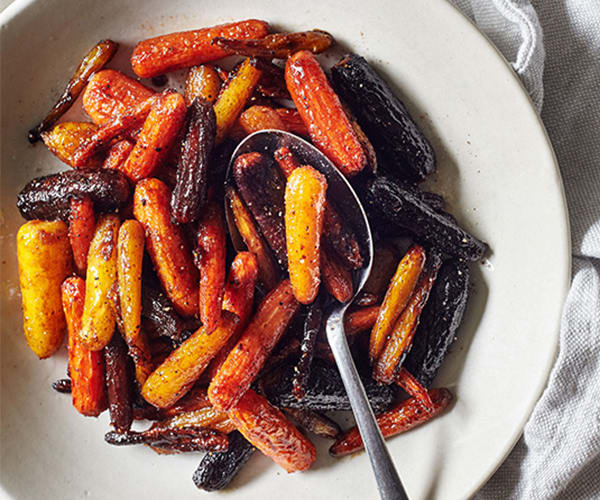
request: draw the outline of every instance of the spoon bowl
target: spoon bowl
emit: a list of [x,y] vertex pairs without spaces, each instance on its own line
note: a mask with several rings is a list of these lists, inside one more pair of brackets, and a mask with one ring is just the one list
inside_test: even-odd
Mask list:
[[[310,165],[324,175],[327,180],[327,198],[333,201],[344,220],[354,231],[357,237],[363,262],[363,267],[353,272],[353,296],[348,302],[335,304],[326,314],[326,331],[328,340],[350,401],[353,412],[374,472],[381,498],[387,500],[395,500],[408,499],[387,449],[350,352],[344,329],[344,316],[348,307],[361,290],[370,275],[373,258],[373,241],[368,219],[358,197],[346,177],[316,148],[305,140],[287,132],[276,130],[263,130],[251,134],[240,143],[233,153],[226,175],[226,183],[233,185],[233,164],[240,155],[256,151],[275,161],[274,152],[285,145],[295,156],[301,165]],[[226,205],[227,222],[236,250],[243,250],[243,245],[229,211]]]

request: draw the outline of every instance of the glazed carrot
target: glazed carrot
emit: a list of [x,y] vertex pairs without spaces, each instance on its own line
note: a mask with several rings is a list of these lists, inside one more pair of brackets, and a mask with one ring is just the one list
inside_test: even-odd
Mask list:
[[[97,124],[86,122],[65,122],[55,125],[51,130],[41,133],[41,138],[50,151],[62,161],[70,166],[75,167],[74,158],[73,156],[78,147],[91,138],[97,132],[98,128]],[[100,167],[102,160],[99,156],[92,156],[83,167],[93,169]]]
[[149,78],[179,69],[209,62],[224,57],[232,53],[210,43],[212,39],[218,36],[235,39],[260,38],[268,34],[268,24],[258,20],[247,20],[191,31],[173,33],[141,41],[136,46],[131,57],[131,64],[134,71],[140,77]]
[[144,254],[145,238],[143,226],[137,220],[125,220],[119,229],[117,245],[117,261],[118,267],[117,272],[119,288],[119,297],[122,325],[122,334],[128,346],[130,355],[134,362],[136,379],[141,387],[153,369],[151,354],[146,334],[141,330],[142,264]]
[[432,411],[436,408],[431,399],[430,394],[406,368],[401,367],[395,379],[396,384],[400,386],[405,392],[418,401],[427,409]]
[[181,228],[172,223],[170,217],[170,201],[171,193],[168,187],[157,179],[148,178],[137,183],[134,195],[134,216],[145,227],[147,250],[154,264],[156,271],[165,291],[179,313],[185,316],[194,316],[198,311],[198,277],[191,253],[187,245]]
[[209,379],[213,378],[227,357],[229,353],[237,343],[247,324],[252,312],[253,306],[254,292],[258,275],[258,264],[255,255],[250,252],[239,252],[236,256],[231,265],[223,297],[223,309],[231,312],[237,315],[240,320],[235,332],[230,338],[225,345],[213,359],[207,369]]
[[406,306],[413,291],[425,262],[425,251],[420,245],[414,245],[408,251],[399,264],[389,286],[382,304],[378,318],[374,326],[370,337],[369,356],[372,364],[379,357],[391,332],[398,318]]
[[165,158],[184,123],[187,109],[183,98],[180,93],[173,92],[165,96],[154,104],[144,123],[135,146],[121,169],[132,181],[136,182],[150,176]]
[[275,110],[283,122],[286,127],[286,130],[297,135],[304,137],[309,137],[310,133],[298,110],[294,109],[286,108],[276,108]]
[[87,53],[78,67],[75,73],[68,83],[59,99],[53,107],[48,115],[43,119],[41,123],[29,131],[28,138],[31,143],[35,143],[40,138],[40,134],[52,127],[57,120],[71,107],[85,87],[91,76],[97,71],[101,70],[112,58],[118,48],[118,44],[111,40],[101,40]]
[[341,303],[346,303],[353,297],[353,282],[351,272],[339,262],[338,257],[331,248],[328,241],[324,241],[322,245],[320,256],[321,262],[321,277],[327,291],[337,300]]
[[146,401],[160,408],[165,408],[171,406],[187,392],[196,381],[211,360],[224,345],[233,333],[239,320],[234,314],[225,311],[216,329],[209,334],[203,326],[187,339],[174,351],[168,357],[147,379],[142,389],[142,395]]
[[277,113],[274,109],[266,106],[254,105],[245,110],[239,117],[238,121],[241,127],[247,135],[248,135],[260,130],[271,129],[287,131],[287,128]]
[[71,390],[73,406],[82,414],[88,416],[97,416],[107,408],[107,402],[105,386],[105,372],[104,357],[102,351],[90,351],[81,344],[79,337],[85,299],[85,281],[78,277],[66,278],[62,285],[62,303],[68,329],[68,364],[71,383]]
[[84,167],[90,160],[95,155],[99,152],[110,147],[114,139],[120,136],[123,136],[142,126],[148,115],[155,104],[163,97],[169,94],[169,90],[163,93],[154,95],[142,102],[126,114],[118,115],[100,126],[96,132],[86,141],[81,144],[72,155],[73,166],[77,168]]
[[102,166],[102,168],[121,170],[125,162],[133,149],[134,145],[131,141],[124,139],[113,144],[108,151],[107,155]]
[[374,296],[376,302],[382,301],[385,295],[387,289],[397,268],[397,251],[391,244],[380,243],[375,245],[371,272],[367,281],[363,287],[361,294],[370,294]]
[[106,388],[109,410],[111,424],[117,432],[126,432],[130,429],[133,419],[133,389],[129,369],[128,349],[119,332],[116,332],[111,339],[107,346],[103,349],[106,371]]
[[[413,398],[402,401],[393,408],[377,416],[377,422],[382,433],[385,438],[405,432],[430,420],[447,408],[452,400],[452,393],[447,389],[431,389],[429,393],[433,403],[433,410],[428,411],[417,399]],[[353,427],[342,435],[331,447],[329,451],[332,456],[341,457],[361,450],[364,446],[357,428]]]
[[82,318],[82,326],[79,334],[82,345],[91,350],[100,350],[108,344],[114,332],[116,315],[115,310],[117,279],[117,239],[120,222],[119,217],[115,215],[105,215],[99,219],[96,228],[89,250],[86,280],[85,305]]
[[223,412],[210,407],[182,412],[167,419],[157,422],[154,427],[169,429],[180,429],[188,427],[200,427],[226,433],[229,433],[235,430],[235,426],[228,416],[227,412]]
[[305,304],[312,303],[317,295],[320,283],[320,244],[323,222],[327,185],[326,177],[310,166],[302,166],[292,172],[287,181],[285,192],[285,215],[286,243],[288,255],[288,269],[294,295],[299,302]]
[[197,235],[197,260],[200,273],[199,301],[200,311],[200,318],[208,334],[215,328],[220,318],[226,275],[226,233],[221,206],[213,198],[204,209],[198,224]]
[[438,258],[434,258],[422,273],[403,311],[395,323],[382,351],[374,364],[372,377],[378,382],[384,384],[389,384],[393,382],[394,378],[409,350],[419,321],[420,315],[427,301],[441,262]]
[[105,69],[93,75],[85,89],[83,96],[83,106],[85,110],[95,123],[101,125],[106,123],[120,115],[129,114],[137,106],[155,94],[153,90],[120,72],[112,69]]
[[180,399],[173,405],[167,408],[160,410],[160,414],[165,418],[173,417],[185,412],[190,412],[206,408],[211,408],[211,404],[207,395],[206,388],[196,384]]
[[314,55],[307,51],[299,51],[287,60],[285,74],[287,86],[291,96],[301,116],[309,131],[311,139],[323,152],[346,176],[350,177],[358,173],[365,167],[367,160],[362,147],[343,109],[339,99],[329,84],[327,78]]
[[184,95],[187,106],[191,105],[192,101],[196,98],[200,98],[208,102],[214,102],[218,97],[221,87],[222,82],[213,66],[208,64],[193,67],[189,69],[185,84],[185,90]]
[[94,235],[96,223],[93,203],[89,197],[85,196],[81,198],[72,198],[70,202],[71,214],[70,212],[68,233],[73,254],[73,258],[76,270],[80,275],[84,276],[86,271],[89,247]]
[[369,330],[372,328],[378,316],[380,308],[379,304],[374,306],[364,307],[356,309],[346,314],[344,322],[346,336],[351,336],[364,331]]
[[288,148],[284,146],[275,151],[274,156],[281,170],[287,179],[295,169],[299,168],[301,165],[293,153]]
[[234,77],[229,81],[221,92],[214,106],[217,122],[217,128],[216,143],[222,142],[228,134],[229,129],[233,126],[248,100],[252,95],[261,75],[260,71],[256,66],[254,61],[250,59],[246,59],[239,67]]
[[17,255],[20,287],[22,298],[24,332],[28,345],[39,358],[45,358],[57,351],[63,341],[65,329],[65,319],[62,308],[60,287],[63,280],[72,272],[72,259],[66,225],[61,221],[48,221],[32,220],[21,226],[17,234]]
[[280,272],[276,265],[270,250],[263,238],[259,233],[253,218],[234,187],[229,187],[226,193],[226,197],[237,228],[246,246],[250,252],[254,254],[257,260],[259,278],[267,290],[273,289],[279,281]]
[[255,315],[211,382],[208,391],[209,398],[214,407],[223,410],[228,410],[234,405],[248,389],[260,371],[275,346],[282,336],[292,318],[298,310],[300,305],[293,295],[290,282],[286,279],[268,294],[258,308]]
[[278,409],[273,406],[262,396],[250,389],[229,412],[230,418],[236,426],[239,432],[253,445],[283,468],[289,473],[308,469],[316,459],[316,450],[314,446]]

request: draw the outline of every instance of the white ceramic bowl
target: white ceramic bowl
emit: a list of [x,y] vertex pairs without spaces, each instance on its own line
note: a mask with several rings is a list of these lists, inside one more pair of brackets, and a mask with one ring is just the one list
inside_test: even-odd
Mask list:
[[[252,17],[266,19],[279,29],[298,30],[318,27],[331,32],[343,47],[365,55],[394,84],[436,149],[440,171],[428,184],[446,196],[451,210],[470,231],[489,242],[493,251],[485,264],[473,266],[474,290],[460,336],[436,383],[452,387],[457,402],[450,411],[431,423],[388,442],[411,498],[464,498],[472,493],[489,477],[513,446],[547,379],[556,349],[560,314],[569,279],[569,235],[561,182],[548,138],[520,83],[500,55],[463,16],[444,0],[359,2],[354,0],[293,2],[288,0],[158,1],[18,0],[2,14],[1,129],[2,317],[1,488],[7,496],[17,498],[194,498],[202,495],[190,480],[200,456],[158,456],[145,447],[112,448],[102,440],[108,428],[107,417],[83,419],[71,407],[69,397],[53,392],[49,383],[65,374],[65,353],[38,362],[23,339],[15,250],[15,233],[22,222],[15,207],[15,194],[31,177],[65,168],[41,145],[31,146],[26,139],[27,130],[47,112],[82,56],[98,39],[109,37],[122,43],[112,67],[126,68],[130,50],[137,40],[159,34]],[[319,442],[319,459],[309,472],[289,476],[264,457],[256,455],[236,479],[226,498],[258,499],[270,495],[284,495],[287,499],[376,498],[376,490],[366,455],[336,460],[327,456],[327,443]]]

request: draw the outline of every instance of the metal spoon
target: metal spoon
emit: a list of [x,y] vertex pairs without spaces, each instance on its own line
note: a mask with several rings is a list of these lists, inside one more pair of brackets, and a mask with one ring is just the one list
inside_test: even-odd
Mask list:
[[[290,149],[302,165],[309,165],[321,172],[327,179],[328,185],[327,196],[334,201],[340,212],[350,224],[357,235],[365,266],[354,273],[354,295],[349,302],[335,305],[329,313],[326,323],[326,333],[352,407],[357,424],[374,472],[381,498],[387,500],[402,500],[408,498],[390,456],[376,421],[349,349],[344,329],[344,315],[348,307],[362,288],[370,274],[373,256],[373,241],[367,217],[358,197],[345,177],[319,150],[299,137],[286,132],[274,130],[264,130],[252,134],[242,141],[233,153],[227,172],[227,182],[233,183],[232,174],[232,165],[239,155],[251,152],[260,152],[271,158],[277,149],[284,146]],[[228,224],[232,230],[234,225],[228,216]]]

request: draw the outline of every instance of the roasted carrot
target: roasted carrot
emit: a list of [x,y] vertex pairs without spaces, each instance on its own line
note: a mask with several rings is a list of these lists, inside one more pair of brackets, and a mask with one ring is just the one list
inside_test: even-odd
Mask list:
[[217,36],[236,39],[253,38],[260,38],[268,34],[268,24],[258,20],[246,20],[192,31],[173,33],[141,41],[136,46],[131,57],[132,68],[137,75],[144,78],[149,78],[179,69],[209,62],[222,58],[232,53],[210,43]]
[[266,106],[254,105],[245,110],[239,117],[238,121],[241,127],[247,135],[251,134],[260,130],[271,129],[287,131],[287,129],[282,120],[274,109]]
[[154,104],[144,123],[135,146],[121,169],[133,182],[149,177],[162,162],[176,138],[184,122],[187,110],[183,97],[178,93],[174,92],[164,96]]
[[284,279],[280,285],[268,294],[260,305],[255,315],[211,382],[208,390],[209,398],[214,407],[223,410],[228,410],[234,405],[248,389],[260,371],[275,346],[282,336],[292,318],[298,310],[300,305],[293,295],[290,282]]
[[400,386],[405,392],[418,401],[427,409],[432,411],[436,408],[431,399],[430,394],[427,389],[423,387],[420,383],[406,368],[401,367],[395,379],[396,384]]
[[267,35],[258,39],[229,39],[220,35],[212,40],[212,44],[234,53],[250,57],[285,59],[289,57],[294,53],[301,50],[307,50],[313,53],[320,53],[326,50],[334,43],[334,39],[329,33],[319,30],[313,30],[309,31],[292,33],[276,33]]
[[[74,158],[73,156],[78,147],[91,138],[97,132],[98,128],[97,124],[86,122],[64,122],[56,125],[49,130],[41,134],[41,138],[50,151],[62,161],[70,166],[75,167]],[[102,163],[102,158],[98,155],[91,157],[83,167],[91,169],[97,169]]]
[[137,220],[128,220],[123,222],[119,230],[117,245],[117,259],[118,267],[117,272],[119,288],[119,300],[123,327],[122,334],[128,346],[130,355],[134,362],[137,382],[141,387],[153,369],[152,360],[147,337],[141,328],[142,290],[142,263],[144,254],[145,238],[143,226]]
[[413,245],[400,262],[390,283],[381,307],[379,315],[370,336],[369,356],[372,364],[379,357],[391,332],[397,320],[407,304],[423,268],[425,261],[425,251],[420,245]]
[[78,277],[66,278],[62,285],[62,303],[68,329],[68,364],[71,383],[71,390],[73,406],[82,414],[88,416],[97,416],[107,408],[107,402],[105,386],[105,365],[102,351],[90,351],[81,344],[79,335],[85,299],[85,281]]
[[147,444],[157,451],[169,453],[206,451],[221,452],[225,452],[228,448],[229,441],[226,434],[216,431],[199,427],[186,427],[179,429],[167,429],[154,426],[142,432],[128,431],[124,433],[120,433],[115,431],[108,432],[105,436],[105,441],[110,444],[118,446],[140,444]]
[[322,245],[320,256],[321,262],[321,276],[326,290],[337,300],[341,303],[346,303],[353,297],[353,283],[352,276],[349,270],[339,262],[337,254],[334,253],[328,241],[324,241]]
[[320,299],[318,299],[310,305],[304,322],[303,335],[300,350],[300,356],[294,367],[294,375],[292,381],[292,393],[297,400],[302,400],[306,393],[306,389],[311,371],[311,367],[316,348],[317,337],[321,329],[323,321],[323,311]]
[[217,129],[216,142],[221,143],[225,138],[229,130],[234,124],[254,90],[259,80],[261,73],[252,59],[246,59],[239,67],[235,75],[224,87],[215,103],[214,107],[217,123]]
[[374,306],[364,307],[356,309],[346,314],[345,321],[344,319],[345,332],[348,337],[371,329],[375,323],[379,313],[380,308],[379,304]]
[[261,71],[261,77],[256,88],[256,93],[265,98],[278,98],[291,100],[285,83],[284,72],[282,67],[276,65],[267,59],[258,59],[258,66]]
[[56,352],[62,343],[66,325],[61,300],[61,283],[72,271],[72,257],[67,227],[63,221],[48,221],[32,220],[21,226],[17,234],[17,255],[20,287],[22,298],[24,332],[28,345],[39,358],[46,358]]
[[122,168],[134,147],[134,143],[126,139],[124,139],[113,144],[108,151],[107,155],[102,166],[104,168],[118,170],[122,170]]
[[380,243],[375,245],[371,272],[357,300],[360,300],[363,295],[369,294],[374,297],[374,302],[381,302],[385,295],[387,289],[397,268],[398,256],[397,258],[398,251],[390,244]]
[[336,166],[348,177],[355,175],[365,167],[367,160],[362,147],[343,109],[339,99],[329,84],[327,78],[315,57],[309,51],[299,51],[287,60],[285,74],[287,86],[291,96],[301,116],[309,131],[311,139]]
[[178,347],[147,379],[142,389],[142,395],[146,401],[160,408],[165,408],[171,406],[187,392],[196,381],[210,361],[225,344],[234,331],[239,319],[232,313],[225,311],[222,315],[219,323],[216,329],[209,334],[203,326]]
[[85,276],[87,265],[87,260],[89,248],[95,232],[95,228],[96,224],[93,203],[89,197],[85,196],[80,198],[72,198],[70,202],[71,214],[70,212],[68,233],[73,254],[73,258],[76,270],[80,275]]
[[276,108],[275,110],[283,122],[287,130],[290,132],[303,137],[309,137],[310,133],[308,128],[302,118],[298,110],[289,108]]
[[267,290],[273,289],[277,284],[280,278],[280,272],[276,265],[270,250],[263,238],[258,231],[255,221],[234,187],[228,187],[226,194],[228,204],[232,212],[236,227],[249,251],[254,254],[257,260],[259,278]]
[[30,142],[35,143],[40,138],[40,134],[52,127],[61,116],[71,107],[85,87],[88,81],[93,74],[101,69],[109,62],[117,50],[118,44],[110,40],[101,40],[85,56],[71,79],[68,83],[61,96],[50,112],[41,123],[29,131],[28,137]]
[[200,273],[199,299],[200,313],[200,318],[208,334],[216,327],[221,315],[222,304],[226,275],[226,233],[221,206],[213,199],[205,208],[198,223],[197,236],[197,260]]
[[229,416],[241,434],[251,443],[263,453],[269,457],[289,473],[308,469],[316,459],[316,450],[313,444],[293,426],[285,416],[262,396],[250,389],[242,397],[238,402],[229,412]]
[[135,80],[116,70],[106,69],[94,74],[85,89],[83,96],[83,106],[85,110],[95,123],[101,125],[106,123],[120,115],[130,114],[135,107],[154,95],[154,91]]
[[130,429],[133,419],[132,401],[133,393],[129,371],[129,359],[127,353],[127,347],[120,334],[116,332],[109,343],[103,351],[104,355],[106,370],[106,384],[110,418],[111,423],[117,432],[126,432]]
[[170,217],[170,191],[166,185],[157,179],[148,178],[141,181],[136,185],[134,197],[134,214],[137,220],[143,224],[146,232],[146,241],[147,249],[165,291],[179,313],[189,317],[198,313],[198,280],[197,271],[194,265],[192,255],[187,245],[181,228],[172,223]]
[[150,97],[125,114],[118,115],[100,126],[96,132],[76,149],[72,156],[73,166],[77,168],[84,167],[94,155],[101,151],[109,148],[113,143],[113,139],[129,134],[134,130],[142,126],[148,115],[156,103],[165,96],[169,95],[170,91],[166,91],[161,94],[157,94]]
[[230,338],[225,345],[213,359],[207,369],[209,379],[213,378],[227,357],[229,353],[237,343],[247,324],[252,312],[253,306],[254,292],[258,275],[258,265],[256,257],[252,252],[239,252],[236,256],[231,265],[223,297],[223,309],[231,312],[237,315],[240,320],[235,332]]
[[282,408],[283,413],[294,421],[296,421],[300,428],[321,437],[328,439],[337,439],[341,433],[341,429],[337,423],[323,414],[315,411],[295,408]]
[[291,173],[287,181],[285,191],[285,218],[286,240],[288,256],[288,269],[293,292],[297,300],[305,305],[313,302],[318,292],[321,279],[320,274],[320,244],[323,222],[327,185],[325,176],[310,166],[302,166]]
[[381,353],[374,364],[372,377],[378,382],[384,384],[389,384],[393,382],[394,378],[410,348],[414,334],[419,323],[420,315],[428,299],[430,291],[436,278],[441,260],[433,253],[429,260],[427,267],[422,273],[406,306],[395,323]]
[[[402,401],[393,408],[377,416],[377,422],[382,433],[385,438],[405,432],[430,420],[447,408],[452,400],[452,393],[447,389],[431,389],[429,393],[433,403],[433,410],[428,411],[419,400],[412,398]],[[329,451],[332,456],[341,457],[361,450],[364,446],[357,428],[353,427],[342,435],[331,447]]]
[[206,388],[196,384],[180,399],[173,405],[167,408],[159,410],[163,418],[170,418],[185,412],[191,412],[202,409],[212,407],[207,395]]
[[186,103],[189,106],[195,98],[199,98],[207,102],[213,103],[217,98],[219,94],[222,82],[213,66],[207,64],[193,67],[189,69],[185,84],[185,91],[184,95]]
[[99,219],[96,228],[89,250],[86,277],[86,283],[85,304],[82,319],[82,326],[79,334],[82,345],[91,350],[100,350],[108,344],[114,332],[116,315],[115,310],[115,305],[117,285],[117,239],[120,222],[119,217],[115,215],[105,215]]
[[210,407],[182,412],[167,419],[156,422],[153,427],[167,429],[180,429],[188,427],[201,427],[227,433],[234,431],[235,427],[233,423],[229,418],[227,413]]
[[293,153],[288,148],[284,146],[275,151],[274,156],[281,170],[287,179],[295,169],[299,168],[301,165]]

